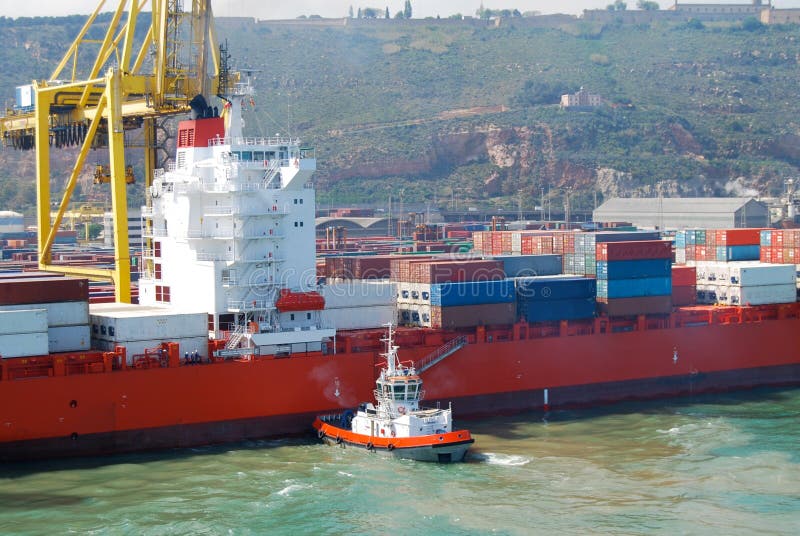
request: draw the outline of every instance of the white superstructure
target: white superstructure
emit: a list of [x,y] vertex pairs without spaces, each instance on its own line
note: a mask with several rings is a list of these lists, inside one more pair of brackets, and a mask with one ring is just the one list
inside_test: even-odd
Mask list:
[[209,311],[209,330],[213,336],[229,338],[228,347],[266,348],[271,352],[319,351],[322,340],[333,335],[333,330],[318,330],[318,311],[279,312],[275,305],[282,291],[307,292],[315,289],[315,193],[310,180],[316,168],[314,149],[301,147],[300,140],[285,137],[255,138],[242,136],[242,104],[253,93],[249,84],[238,84],[220,117],[208,117],[180,122],[175,163],[168,168],[156,171],[150,193],[152,199],[151,208],[143,208],[145,243],[143,269],[140,285],[140,303],[149,305],[168,304],[180,309]]

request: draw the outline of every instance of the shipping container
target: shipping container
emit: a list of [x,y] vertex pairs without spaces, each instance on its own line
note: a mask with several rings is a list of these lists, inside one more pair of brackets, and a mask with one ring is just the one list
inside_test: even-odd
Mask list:
[[506,303],[447,307],[431,306],[431,327],[438,329],[451,329],[466,328],[484,325],[508,325],[516,322],[516,303]]
[[48,354],[48,335],[46,330],[42,332],[0,335],[0,357],[7,358],[42,356]]
[[673,288],[677,286],[695,286],[697,283],[697,268],[693,266],[672,266],[671,271],[672,282]]
[[9,305],[56,302],[77,301],[88,301],[89,296],[88,291],[89,287],[87,279],[81,279],[61,277],[44,277],[40,278],[26,278],[0,279],[0,305]]
[[598,279],[623,279],[646,278],[669,277],[671,273],[671,263],[669,259],[642,259],[638,260],[623,260],[611,261],[599,260],[595,263],[597,267],[596,272]]
[[562,300],[586,298],[594,298],[596,294],[596,280],[588,278],[573,276],[540,276],[542,277],[520,278],[516,279],[517,296],[520,301],[541,301]]
[[[716,246],[729,246],[752,245],[758,245],[760,241],[760,234],[762,230],[758,228],[739,228],[735,229],[719,229],[714,231],[715,241]],[[709,237],[712,231],[709,231]]]
[[334,281],[320,287],[320,292],[325,300],[325,309],[361,307],[380,305],[392,305],[397,295],[398,283],[387,281],[352,281]]
[[669,314],[672,310],[672,301],[671,296],[667,295],[645,296],[622,298],[598,299],[598,310],[603,314],[614,317],[623,316],[630,316],[654,314]]
[[743,263],[741,264],[731,264],[728,275],[728,282],[735,285],[748,286],[759,286],[789,284],[795,284],[797,270],[795,264],[772,264],[750,263]]
[[716,261],[736,261],[759,260],[760,254],[760,245],[754,245],[722,246],[716,245]]
[[609,261],[622,260],[657,259],[672,259],[672,246],[671,242],[659,240],[650,240],[648,241],[612,242],[597,243],[595,251],[597,260],[605,260]]
[[447,307],[454,306],[477,305],[492,303],[505,303],[515,301],[516,297],[514,280],[510,279],[503,280],[432,284],[430,288],[430,305]]
[[672,302],[674,306],[687,306],[696,304],[697,296],[697,289],[696,285],[689,285],[685,286],[672,286]]
[[797,290],[796,286],[793,282],[792,284],[781,284],[758,286],[732,286],[728,287],[727,300],[724,302],[730,305],[759,305],[785,303],[792,303],[797,301]]
[[5,335],[35,333],[46,333],[48,328],[46,311],[42,308],[36,309],[26,309],[11,311],[0,311],[0,335]]
[[562,273],[562,256],[553,254],[533,254],[529,255],[520,255],[498,256],[488,257],[491,260],[501,261],[506,277],[518,277],[548,275],[556,275]]
[[58,327],[52,327],[48,329],[48,344],[49,352],[69,352],[86,351],[91,348],[91,338],[89,324],[80,326],[75,325]]
[[420,283],[432,283],[459,282],[504,279],[505,274],[502,268],[502,263],[498,261],[470,260],[432,260],[409,264],[410,281]]
[[181,338],[193,338],[201,336],[208,337],[208,316],[206,312],[184,312],[165,307],[146,306],[116,303],[92,304],[90,308],[90,319],[93,339],[112,341],[126,341],[155,340],[168,341]]
[[402,306],[398,306],[397,316],[397,320],[400,325],[413,326],[431,327],[431,305],[427,304],[406,304]]
[[625,279],[609,280],[597,280],[597,294],[598,298],[625,298],[647,296],[660,296],[671,295],[672,290],[671,277],[664,277],[660,278]]
[[85,325],[89,323],[89,306],[88,302],[82,301],[75,301],[73,302],[59,302],[35,304],[5,305],[0,307],[0,311],[6,311],[26,309],[44,309],[47,314],[47,321],[48,327],[57,327],[73,325]]
[[535,301],[528,301],[520,302],[519,307],[519,314],[525,321],[533,323],[538,322],[547,322],[565,320],[572,320],[592,318],[596,315],[596,303],[593,297],[584,298],[561,300]]
[[323,328],[334,328],[338,330],[347,330],[381,328],[390,322],[395,322],[395,305],[375,305],[377,306],[355,307],[341,307],[333,309],[327,309],[320,312],[320,323]]

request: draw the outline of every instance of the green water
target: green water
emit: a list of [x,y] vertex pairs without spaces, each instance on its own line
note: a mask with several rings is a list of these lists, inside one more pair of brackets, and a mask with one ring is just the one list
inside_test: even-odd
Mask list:
[[395,460],[358,449],[323,446],[312,439],[262,442],[107,458],[0,466],[0,534],[316,534],[800,534],[800,390],[758,390],[750,393],[612,406],[596,410],[551,413],[544,422],[540,413],[465,422],[477,438],[468,463],[444,466]]

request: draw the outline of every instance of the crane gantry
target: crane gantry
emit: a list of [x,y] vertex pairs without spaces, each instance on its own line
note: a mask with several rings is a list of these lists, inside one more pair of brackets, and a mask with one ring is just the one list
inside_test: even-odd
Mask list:
[[[131,302],[126,181],[130,182],[130,173],[126,174],[124,133],[128,130],[143,128],[144,148],[145,192],[149,189],[156,160],[156,122],[158,118],[190,112],[190,102],[200,94],[206,99],[212,94],[223,94],[230,75],[221,71],[210,0],[187,0],[192,10],[184,10],[183,0],[119,0],[101,40],[87,38],[91,29],[99,26],[98,17],[107,0],[100,1],[49,78],[32,83],[32,107],[12,109],[0,121],[0,133],[4,144],[23,150],[36,149],[38,252],[40,269],[114,281],[117,302]],[[115,270],[53,265],[51,252],[55,238],[90,148],[106,148],[109,156],[109,178],[114,226]],[[52,149],[72,145],[80,147],[55,215],[51,220],[50,155]],[[80,70],[86,59],[79,53],[91,48],[94,55],[87,72]],[[148,24],[144,40],[136,43],[137,24]],[[144,10],[149,4],[151,9],[149,22]]]

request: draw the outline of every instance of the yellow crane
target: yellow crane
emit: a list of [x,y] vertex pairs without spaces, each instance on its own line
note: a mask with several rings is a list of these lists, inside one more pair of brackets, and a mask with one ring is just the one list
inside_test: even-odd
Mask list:
[[[183,0],[118,0],[101,40],[89,39],[90,30],[101,26],[98,17],[107,0],[100,0],[48,80],[34,81],[29,88],[30,105],[10,110],[0,120],[0,134],[5,145],[20,149],[36,149],[38,249],[40,269],[114,281],[117,302],[130,302],[130,255],[129,251],[126,184],[133,178],[125,163],[124,134],[126,130],[143,128],[145,191],[149,189],[155,165],[156,120],[161,117],[190,112],[190,102],[199,95],[206,99],[212,94],[224,94],[230,79],[226,69],[221,71],[210,0],[186,0],[192,7],[185,10]],[[91,147],[108,149],[108,168],[97,173],[98,182],[110,182],[114,226],[115,270],[52,265],[51,249],[88,152]],[[55,217],[51,219],[50,150],[64,146],[80,146]],[[94,55],[87,72],[79,72],[79,54],[87,49]],[[137,25],[141,18],[147,26],[143,41],[136,43]],[[151,12],[149,20],[144,11],[149,5]]]

